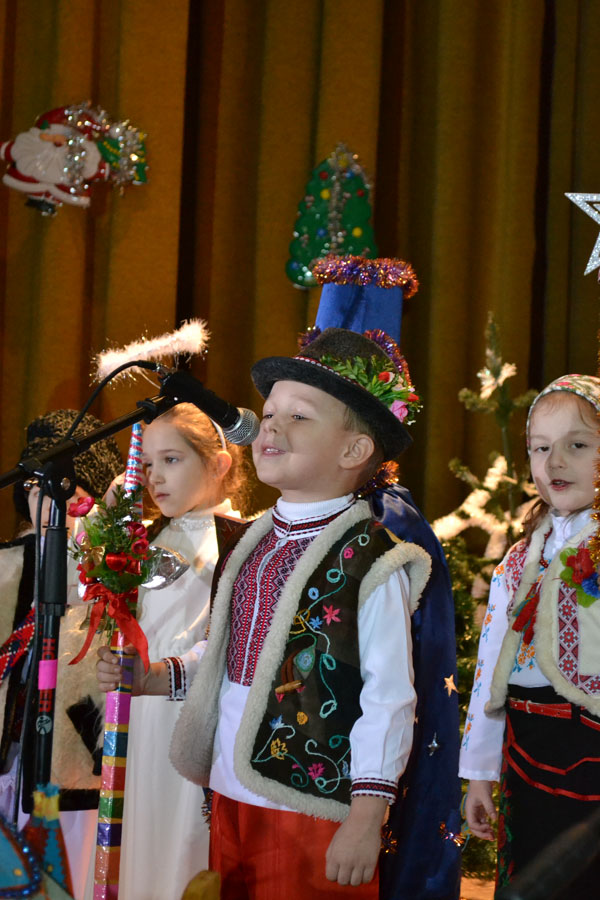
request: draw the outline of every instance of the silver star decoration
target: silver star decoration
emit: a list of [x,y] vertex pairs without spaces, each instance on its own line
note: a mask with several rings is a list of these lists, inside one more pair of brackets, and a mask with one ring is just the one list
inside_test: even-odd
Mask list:
[[[578,206],[595,221],[600,225],[600,194],[570,193],[564,195]],[[584,274],[587,275],[595,269],[600,267],[600,233],[586,267]]]
[[429,756],[433,756],[434,753],[438,750],[440,746],[437,740],[437,733],[435,733],[431,742],[428,746]]

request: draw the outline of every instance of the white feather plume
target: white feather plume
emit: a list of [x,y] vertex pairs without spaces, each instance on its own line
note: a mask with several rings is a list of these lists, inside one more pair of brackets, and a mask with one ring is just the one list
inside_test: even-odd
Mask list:
[[[93,376],[99,382],[115,369],[129,361],[142,360],[159,362],[172,358],[175,364],[179,357],[202,354],[206,349],[210,335],[206,322],[199,319],[190,319],[175,331],[163,334],[154,338],[143,337],[120,349],[110,349],[100,352],[93,360],[94,367]],[[143,373],[137,366],[123,371],[120,376]]]

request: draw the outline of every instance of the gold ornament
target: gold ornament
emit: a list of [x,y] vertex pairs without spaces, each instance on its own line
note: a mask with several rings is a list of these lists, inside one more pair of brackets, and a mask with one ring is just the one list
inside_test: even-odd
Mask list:
[[446,689],[450,698],[452,691],[458,692],[456,685],[454,683],[454,675],[452,674],[448,677],[444,678],[445,689]]

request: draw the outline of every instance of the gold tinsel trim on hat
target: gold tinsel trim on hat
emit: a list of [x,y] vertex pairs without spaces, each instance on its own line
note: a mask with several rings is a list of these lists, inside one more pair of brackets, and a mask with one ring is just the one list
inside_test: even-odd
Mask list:
[[342,256],[330,254],[317,260],[311,264],[313,277],[319,284],[332,283],[341,285],[348,284],[367,285],[371,284],[383,288],[390,288],[399,287],[403,289],[404,298],[408,299],[417,292],[419,285],[417,277],[410,263],[394,258],[382,258],[370,259],[354,255]]

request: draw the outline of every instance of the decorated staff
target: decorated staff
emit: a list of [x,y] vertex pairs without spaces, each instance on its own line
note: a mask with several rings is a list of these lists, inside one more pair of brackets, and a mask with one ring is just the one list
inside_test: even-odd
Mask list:
[[[124,484],[124,489],[127,494],[131,493],[144,484],[142,456],[142,427],[140,423],[135,423],[132,427]],[[134,512],[141,520],[143,513],[143,503],[140,495],[139,499],[134,508]]]
[[[123,679],[118,688],[107,695],[94,884],[94,899],[101,900],[118,897],[121,828],[132,676],[132,653],[125,648],[132,644],[148,669],[147,639],[136,621],[137,587],[151,576],[153,559],[158,552],[149,546],[146,531],[139,513],[142,488],[140,484],[130,493],[119,487],[115,489],[116,503],[110,507],[103,501],[99,502],[95,515],[88,517],[93,505],[91,497],[70,506],[69,514],[82,517],[83,529],[75,540],[74,550],[83,583],[87,585],[83,600],[93,601],[88,632],[84,645],[72,664],[79,662],[85,655],[94,635],[103,621],[111,636],[111,649],[123,662]],[[127,470],[135,468],[135,449],[136,439],[134,435],[134,458]]]
[[[119,871],[133,660],[125,647],[132,645],[148,668],[148,642],[136,619],[138,586],[160,587],[182,574],[188,566],[178,554],[150,546],[142,519],[143,468],[142,463],[142,429],[140,423],[133,425],[123,488],[115,488],[116,503],[112,507],[100,500],[95,514],[88,517],[93,505],[93,500],[71,505],[70,513],[82,517],[83,530],[78,536],[73,548],[86,589],[84,599],[93,602],[87,638],[74,663],[83,658],[97,629],[103,624],[109,633],[111,650],[123,662],[123,678],[117,689],[107,694],[94,882],[94,900],[115,900],[119,893]],[[121,349],[102,352],[95,360],[98,380],[130,360],[175,360],[204,352],[208,339],[208,330],[201,320],[193,320],[185,323],[175,332],[136,341]]]

